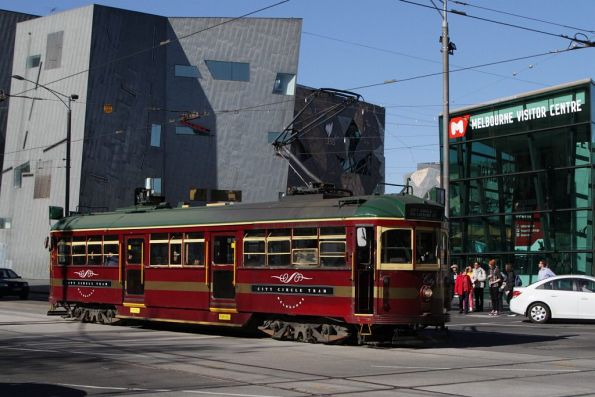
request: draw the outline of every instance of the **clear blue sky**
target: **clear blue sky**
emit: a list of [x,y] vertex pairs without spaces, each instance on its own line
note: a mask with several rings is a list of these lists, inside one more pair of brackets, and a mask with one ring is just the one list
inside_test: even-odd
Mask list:
[[[441,17],[436,10],[404,3],[398,0],[292,0],[253,16],[261,17],[292,17],[304,19],[298,74],[298,83],[310,86],[348,89],[395,79],[403,79],[442,71],[439,37],[441,33]],[[449,13],[450,38],[458,47],[451,59],[451,70],[568,48],[571,42],[558,35],[572,36],[582,32],[582,39],[595,41],[595,0],[467,0],[467,7],[449,0],[449,7],[475,16],[548,32],[552,35],[513,28]],[[438,130],[438,116],[442,110],[442,76],[437,76],[357,90],[367,101],[387,107],[385,151],[387,182],[402,183],[404,174],[415,170],[417,163],[439,161]],[[451,73],[451,109],[492,100],[583,78],[592,78],[595,73],[595,47],[465,71]],[[279,0],[114,0],[94,3],[166,16],[239,16],[275,3]],[[44,16],[93,3],[85,0],[0,0],[0,8]],[[567,27],[530,20],[486,10],[481,7],[552,22]],[[431,0],[410,0],[430,7]],[[441,8],[440,0],[433,0]]]

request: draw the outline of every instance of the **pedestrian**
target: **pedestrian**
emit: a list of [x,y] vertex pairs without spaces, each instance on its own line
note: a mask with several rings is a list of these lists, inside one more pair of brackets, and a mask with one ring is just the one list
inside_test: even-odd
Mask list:
[[459,297],[459,313],[463,313],[467,314],[469,311],[469,295],[472,290],[472,284],[470,278],[464,270],[461,270],[455,281],[455,292]]
[[474,266],[471,278],[473,285],[474,307],[476,312],[482,312],[484,305],[484,290],[486,278],[486,271],[482,268],[480,263],[477,261],[474,262]]
[[465,268],[465,272],[469,277],[471,281],[471,289],[468,297],[469,305],[468,307],[470,312],[474,311],[474,294],[473,283],[471,278],[473,273],[473,267],[470,265]]
[[542,280],[547,278],[556,276],[556,275],[548,266],[544,259],[540,260],[538,264],[539,268],[538,275],[538,281]]
[[448,277],[450,282],[450,292],[449,309],[449,311],[452,306],[452,302],[454,298],[455,293],[455,289],[454,287],[458,273],[458,265],[454,264],[450,267],[451,270]]
[[[516,274],[511,263],[507,263],[505,266],[505,280],[506,280],[501,288],[503,290],[503,294],[506,300],[508,306],[510,307],[510,302],[513,295],[513,291],[515,286]],[[509,316],[514,316],[516,315],[510,311]]]
[[488,279],[492,309],[489,315],[494,316],[499,315],[501,311],[501,307],[502,303],[500,292],[500,288],[502,284],[502,276],[500,271],[496,264],[496,259],[492,259],[488,262],[489,270]]

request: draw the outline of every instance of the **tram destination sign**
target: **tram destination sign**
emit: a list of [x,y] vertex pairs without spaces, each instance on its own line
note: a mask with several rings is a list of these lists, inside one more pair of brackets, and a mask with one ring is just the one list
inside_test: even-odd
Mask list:
[[443,214],[443,208],[441,207],[424,205],[422,204],[407,204],[405,208],[405,218],[408,219],[429,220],[436,221],[441,221]]

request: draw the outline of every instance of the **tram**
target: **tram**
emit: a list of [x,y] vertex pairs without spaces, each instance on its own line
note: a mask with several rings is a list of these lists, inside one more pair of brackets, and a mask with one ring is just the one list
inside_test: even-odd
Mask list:
[[136,206],[112,212],[68,216],[53,225],[50,235],[50,314],[58,313],[82,321],[112,323],[119,318],[236,327],[254,326],[276,339],[331,343],[353,340],[360,342],[391,339],[399,332],[427,326],[443,327],[449,318],[444,309],[443,279],[447,239],[442,205],[407,194],[389,194],[355,197],[328,197],[324,195],[290,195],[277,202],[181,208]]

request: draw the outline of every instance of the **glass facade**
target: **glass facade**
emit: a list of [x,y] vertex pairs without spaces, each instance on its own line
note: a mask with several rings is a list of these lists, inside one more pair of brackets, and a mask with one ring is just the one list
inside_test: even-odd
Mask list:
[[540,259],[546,259],[556,274],[594,274],[593,255],[593,163],[593,110],[591,103],[593,82],[583,81],[490,104],[467,109],[451,114],[449,137],[450,197],[450,250],[452,263],[466,265],[478,260],[485,264],[492,258],[496,259],[501,267],[510,262],[521,275],[528,276],[527,281],[534,281]]

